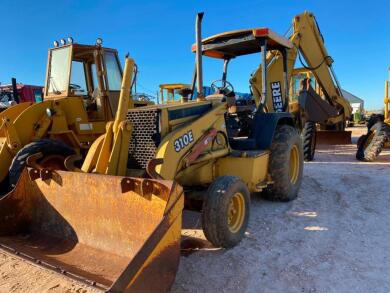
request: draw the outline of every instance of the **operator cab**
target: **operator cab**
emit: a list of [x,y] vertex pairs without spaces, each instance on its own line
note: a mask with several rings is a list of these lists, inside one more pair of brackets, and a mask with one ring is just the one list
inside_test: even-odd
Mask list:
[[94,45],[69,44],[53,48],[49,50],[47,74],[45,92],[45,99],[53,99],[67,97],[78,97],[82,98],[88,115],[91,120],[109,120],[114,117],[118,106],[118,102],[122,79],[122,68],[118,58],[118,53],[116,50],[102,47],[100,42]]
[[[273,103],[279,103],[279,112],[285,112],[288,105],[287,55],[287,50],[293,46],[289,40],[275,33],[267,28],[257,28],[255,29],[238,30],[215,35],[202,40],[202,55],[223,60],[223,70],[221,79],[213,81],[211,85],[214,94],[207,96],[206,99],[212,99],[219,98],[228,103],[229,110],[226,116],[226,121],[229,140],[233,148],[244,149],[256,149],[260,147],[256,141],[256,134],[261,123],[257,123],[260,115],[268,111],[266,103],[267,90],[273,90],[273,86],[267,83],[267,70],[262,70],[261,82],[262,86],[262,91],[250,99],[252,102],[243,101],[237,98],[233,84],[227,80],[229,61],[240,56],[261,53],[261,68],[267,68],[267,60],[266,56],[269,51],[279,51],[283,59],[283,71],[284,79],[278,83],[280,95]],[[196,53],[196,43],[192,47],[192,51]]]

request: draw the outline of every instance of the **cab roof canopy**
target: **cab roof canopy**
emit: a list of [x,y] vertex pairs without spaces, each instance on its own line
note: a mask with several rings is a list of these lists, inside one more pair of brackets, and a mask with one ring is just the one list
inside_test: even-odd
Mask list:
[[173,84],[161,84],[159,85],[160,89],[179,89],[188,88],[192,85],[187,84],[177,83]]
[[93,62],[93,57],[94,59],[93,52],[96,50],[100,50],[102,49],[106,51],[116,52],[117,54],[117,50],[115,49],[103,47],[99,45],[88,45],[82,44],[75,43],[71,44],[68,44],[57,47],[52,48],[49,50],[53,51],[65,48],[72,47],[73,53],[73,60],[78,61],[88,61]]
[[[254,29],[236,30],[215,35],[202,40],[202,45],[203,55],[216,58],[225,59],[233,58],[237,56],[246,55],[259,52],[261,51],[260,43],[260,39],[267,40],[267,46],[268,50],[281,50],[285,48],[292,48],[292,42],[284,37],[279,35],[268,28],[256,28]],[[192,47],[192,51],[196,52],[196,43]]]

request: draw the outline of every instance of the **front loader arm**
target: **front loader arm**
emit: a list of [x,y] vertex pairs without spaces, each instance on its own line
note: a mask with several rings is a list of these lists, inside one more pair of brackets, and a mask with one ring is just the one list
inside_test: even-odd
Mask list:
[[107,123],[106,128],[106,133],[97,139],[92,145],[89,151],[81,169],[84,172],[95,172],[101,174],[124,176],[126,175],[128,155],[128,151],[132,130],[132,125],[125,119],[130,105],[132,105],[131,93],[131,86],[135,64],[133,59],[129,58],[126,58],[121,90],[115,120]]
[[[157,173],[163,178],[169,180],[176,179],[177,174],[189,166],[189,162],[193,160],[194,157],[199,158],[198,154],[191,153],[201,140],[205,143],[207,142],[207,147],[202,149],[203,154],[212,152],[210,148],[212,142],[211,139],[204,140],[205,136],[211,132],[209,130],[226,133],[226,129],[224,115],[226,112],[227,103],[222,103],[215,106],[208,112],[192,122],[186,124],[164,137],[157,150],[156,155],[156,159],[163,159],[163,163],[156,168]],[[226,152],[218,152],[219,154],[226,155]],[[196,160],[192,163],[196,164]]]

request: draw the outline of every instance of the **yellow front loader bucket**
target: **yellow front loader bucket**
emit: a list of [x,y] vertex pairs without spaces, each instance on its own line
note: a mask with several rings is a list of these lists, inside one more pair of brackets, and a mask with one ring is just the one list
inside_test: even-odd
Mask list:
[[171,181],[132,178],[72,172],[30,169],[25,169],[15,189],[0,200],[0,246],[5,249],[31,261],[75,279],[85,282],[109,292],[165,292],[169,290],[175,278],[180,256],[180,244],[182,212],[184,201],[182,188]]

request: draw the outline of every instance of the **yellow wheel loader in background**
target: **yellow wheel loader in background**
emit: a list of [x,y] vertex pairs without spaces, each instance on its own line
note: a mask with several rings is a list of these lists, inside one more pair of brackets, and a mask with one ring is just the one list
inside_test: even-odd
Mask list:
[[187,91],[192,86],[188,84],[177,83],[173,84],[160,84],[160,103],[163,104],[167,103],[184,102],[183,99],[186,99],[187,97],[191,92],[192,91]]
[[39,264],[73,278],[112,292],[135,291],[168,291],[174,280],[180,257],[181,217],[184,202],[182,188],[170,181],[126,177],[126,166],[132,127],[126,120],[127,111],[135,105],[129,97],[134,65],[132,59],[127,59],[123,78],[116,50],[104,48],[99,44],[93,46],[70,44],[49,50],[48,66],[44,102],[36,104],[20,104],[2,112],[0,162],[2,180],[9,180],[11,186],[4,184],[7,193],[0,199],[0,247]]
[[384,94],[384,115],[372,115],[369,120],[367,124],[368,131],[367,134],[361,136],[358,140],[357,145],[358,149],[356,154],[356,158],[361,161],[371,162],[375,160],[379,155],[384,147],[390,147],[390,121],[389,110],[390,96],[389,92],[390,76],[390,66],[389,69],[389,75],[388,80],[385,81]]
[[[123,79],[115,50],[96,46],[68,45],[50,50],[44,102],[5,112],[0,130],[2,145],[0,152],[2,180],[8,176],[15,187],[0,200],[0,247],[74,278],[113,292],[130,291],[168,291],[173,281],[178,265],[181,222],[181,212],[183,205],[182,189],[170,180],[174,180],[184,187],[186,207],[201,211],[203,229],[208,240],[216,246],[231,247],[241,242],[248,224],[250,205],[250,193],[260,192],[269,199],[287,201],[297,197],[301,185],[303,168],[302,143],[292,115],[286,112],[265,113],[263,103],[268,90],[264,87],[264,97],[254,112],[241,109],[226,85],[218,87],[219,94],[202,97],[202,52],[207,55],[208,49],[201,45],[200,28],[202,13],[197,16],[197,42],[196,75],[198,91],[197,100],[180,103],[134,108],[129,96],[133,61],[127,58]],[[259,35],[254,29],[249,36],[256,51],[260,53],[265,66],[267,51],[292,48],[290,41],[271,32]],[[240,43],[247,40],[241,40],[229,47],[223,42],[216,41],[212,50],[221,54],[228,52],[240,52]],[[245,126],[238,132],[229,131],[238,118]],[[73,76],[78,67],[84,74]],[[263,80],[267,80],[267,72],[263,71]],[[28,168],[17,167],[18,163]]]
[[[98,44],[94,46],[70,43],[70,44],[50,49],[49,53],[45,86],[44,101],[40,103],[34,104],[28,102],[19,104],[0,113],[0,180],[1,190],[3,194],[15,185],[26,161],[26,154],[38,151],[53,157],[50,161],[58,161],[56,157],[57,153],[64,153],[65,156],[74,153],[85,155],[94,140],[106,131],[106,123],[115,117],[122,78],[122,69],[118,59],[116,50],[102,47]],[[130,107],[141,107],[151,103],[140,101],[132,101]],[[48,166],[51,162],[46,159]]]

